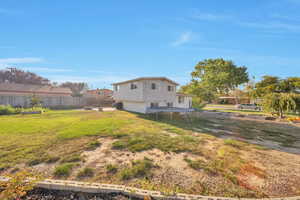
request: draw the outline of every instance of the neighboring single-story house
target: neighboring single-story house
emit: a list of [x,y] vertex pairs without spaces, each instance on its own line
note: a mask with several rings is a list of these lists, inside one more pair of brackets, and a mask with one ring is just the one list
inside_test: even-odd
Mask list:
[[246,97],[240,98],[239,98],[232,96],[220,96],[222,97],[218,97],[217,101],[214,103],[221,104],[233,104],[231,105],[240,104],[247,104],[251,103],[251,99]]
[[113,99],[118,103],[122,103],[124,109],[130,111],[142,113],[148,113],[160,110],[170,110],[171,107],[173,111],[177,109],[178,112],[187,112],[192,110],[192,97],[184,94],[180,94],[176,92],[177,87],[179,84],[165,77],[142,77],[138,78],[113,84],[114,90]]
[[76,106],[81,104],[81,99],[72,97],[72,91],[68,88],[57,87],[46,85],[34,85],[28,84],[6,83],[0,83],[0,105],[7,105],[25,107],[29,107],[31,98],[34,96],[38,97],[41,101],[41,103],[44,107],[67,106]]
[[109,89],[95,89],[93,90],[87,90],[84,94],[84,98],[87,105],[91,106],[95,106],[110,107],[114,102],[112,97],[113,95],[113,91]]
[[98,95],[102,97],[112,97],[113,95],[113,91],[109,89],[102,89],[96,88],[98,89],[91,90],[87,90],[86,92],[87,94]]

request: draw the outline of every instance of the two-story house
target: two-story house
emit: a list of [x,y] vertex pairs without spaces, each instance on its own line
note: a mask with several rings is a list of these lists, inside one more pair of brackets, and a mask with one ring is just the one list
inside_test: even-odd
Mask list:
[[176,89],[179,84],[165,77],[143,77],[135,79],[116,83],[113,84],[114,90],[113,99],[114,97],[115,102],[119,102],[123,104],[123,109],[125,110],[142,113],[146,113],[151,112],[151,109],[166,108],[173,108],[190,109],[192,105],[192,97],[187,95],[181,94],[176,93]]

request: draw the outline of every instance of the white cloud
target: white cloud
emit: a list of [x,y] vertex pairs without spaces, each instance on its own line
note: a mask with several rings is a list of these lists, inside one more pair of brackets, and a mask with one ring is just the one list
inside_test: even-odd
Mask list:
[[39,63],[44,61],[44,59],[37,57],[24,57],[22,58],[3,58],[1,59],[0,57],[0,64],[11,64],[26,63]]
[[171,43],[172,46],[180,46],[187,43],[191,41],[192,37],[192,33],[190,32],[185,32],[181,34],[177,40]]

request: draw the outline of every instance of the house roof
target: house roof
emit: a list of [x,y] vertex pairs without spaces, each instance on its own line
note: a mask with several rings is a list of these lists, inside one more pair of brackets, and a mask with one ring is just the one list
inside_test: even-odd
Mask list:
[[8,83],[0,83],[0,93],[3,92],[22,93],[31,93],[44,94],[71,95],[72,93],[72,92],[69,88],[57,87],[46,85],[36,85],[26,84]]
[[108,93],[112,93],[113,91],[109,89],[102,89],[96,88],[98,89],[88,90],[85,92],[90,93],[97,93],[101,92]]
[[144,80],[162,80],[167,81],[175,85],[180,85],[174,81],[172,81],[172,80],[165,77],[141,77],[139,78],[133,79],[121,82],[114,83],[111,85],[118,85],[127,83],[139,81]]
[[[221,99],[235,99],[238,97],[232,96],[221,96],[217,98]],[[247,97],[242,97],[240,98],[239,96],[239,99],[250,99]]]

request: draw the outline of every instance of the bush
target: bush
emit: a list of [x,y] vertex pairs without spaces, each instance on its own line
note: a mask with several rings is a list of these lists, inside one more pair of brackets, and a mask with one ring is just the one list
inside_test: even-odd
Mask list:
[[80,170],[78,174],[77,175],[78,178],[91,177],[94,175],[94,170],[91,168],[83,168],[85,169]]
[[54,171],[54,175],[57,177],[68,177],[71,173],[73,166],[74,168],[74,163],[65,163],[67,164],[63,164],[56,167]]
[[[27,194],[27,192],[33,189],[35,185],[39,178],[34,176],[30,173],[25,171],[21,171],[19,172],[18,172],[12,176],[10,176],[10,180],[3,182],[5,181],[0,181],[0,199],[3,200],[7,200],[20,199]],[[27,179],[30,178],[32,179]]]
[[17,110],[11,106],[7,105],[9,106],[0,105],[0,115],[5,115],[16,114],[17,112]]
[[37,112],[39,111],[43,112],[48,109],[46,109],[41,107],[25,108],[17,107],[15,108],[9,105],[8,106],[2,105],[0,105],[0,115],[4,115],[19,114],[23,112]]

